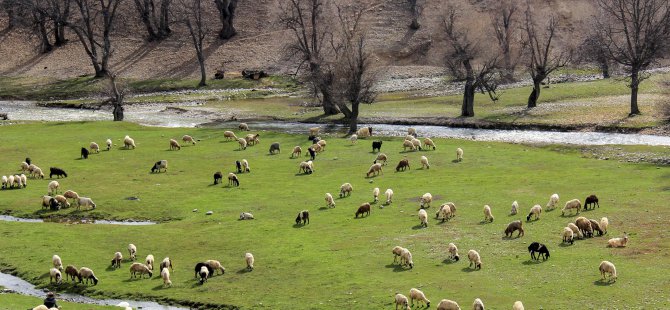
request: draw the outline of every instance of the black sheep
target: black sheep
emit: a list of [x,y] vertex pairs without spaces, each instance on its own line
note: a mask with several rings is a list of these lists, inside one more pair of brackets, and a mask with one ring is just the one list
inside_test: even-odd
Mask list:
[[60,205],[56,199],[55,198],[51,198],[49,201],[50,210],[55,211],[61,210],[60,209]]
[[59,168],[55,167],[50,167],[50,178],[53,178],[53,175],[55,175],[60,178],[61,177],[67,177],[67,173],[63,170]]
[[214,183],[215,185],[222,182],[222,172],[219,171],[214,174]]
[[[530,252],[531,256],[532,259],[537,260],[542,256],[544,261],[550,257],[549,251],[545,245],[537,242],[532,242],[528,247],[528,251]],[[536,251],[538,253],[537,258],[535,255]]]
[[237,174],[238,173],[242,173],[242,168],[241,163],[240,161],[236,161]]
[[296,224],[297,225],[299,225],[302,221],[302,225],[308,224],[309,222],[309,211],[305,210],[299,212],[295,220]]
[[208,270],[211,276],[212,273],[213,275],[214,270],[207,264],[203,263],[205,262],[199,262],[201,263],[197,263],[195,267],[195,277],[198,278],[200,271],[201,267],[205,266]]
[[372,144],[372,150],[374,153],[376,149],[379,152],[381,148],[382,144],[383,141],[373,141]]
[[588,210],[588,206],[591,205],[594,210],[596,206],[599,208],[599,204],[598,201],[599,201],[596,195],[591,195],[587,197],[586,197],[584,205],[584,210]]
[[86,159],[88,158],[89,153],[88,149],[87,149],[83,147],[81,149],[81,158]]
[[309,147],[308,150],[310,156],[312,161],[316,160],[315,159],[316,154],[315,150],[311,147]]
[[31,164],[31,160],[30,157],[26,157],[25,160],[25,161],[29,166]]

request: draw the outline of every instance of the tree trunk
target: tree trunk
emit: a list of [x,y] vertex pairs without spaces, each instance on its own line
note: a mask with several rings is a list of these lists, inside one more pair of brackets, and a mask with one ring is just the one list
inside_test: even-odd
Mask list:
[[349,117],[349,132],[346,134],[349,135],[353,134],[357,132],[358,117],[359,111],[359,104],[357,103],[352,103],[352,109],[351,114]]
[[37,22],[41,40],[42,44],[42,53],[47,53],[53,50],[53,45],[49,42],[49,38],[48,33],[46,27],[46,17],[41,14],[40,14],[39,18]]
[[412,30],[416,30],[420,29],[421,25],[418,22],[417,17],[413,17],[411,22],[410,27]]
[[226,40],[231,38],[236,35],[236,31],[233,25],[233,21],[236,7],[238,0],[215,0],[216,5],[219,12],[219,17],[222,24],[222,27],[219,33],[219,38]]
[[603,60],[600,65],[602,73],[603,78],[606,79],[610,78],[609,67],[607,60]]
[[171,32],[172,31],[169,26],[169,9],[170,1],[172,0],[162,0],[161,2],[159,22],[158,29],[158,35],[162,38],[166,38]]
[[58,21],[54,21],[54,38],[55,40],[54,45],[57,46],[61,46],[65,44],[66,42],[64,33],[65,29],[64,23]]
[[465,88],[463,98],[462,108],[461,115],[463,117],[474,117],[474,102],[475,88],[471,79],[466,80]]
[[631,74],[631,83],[630,85],[631,89],[631,93],[630,104],[631,110],[629,116],[637,115],[641,114],[637,103],[637,98],[639,87],[640,80],[639,79],[639,71],[635,69],[634,69]]
[[528,108],[533,108],[537,106],[537,101],[540,95],[541,87],[541,79],[533,79],[533,89],[528,99],[527,109]]
[[122,105],[116,102],[114,104],[113,115],[114,121],[123,121],[124,119],[124,109]]
[[332,95],[329,90],[323,90],[322,88],[321,92],[322,96],[322,100],[323,110],[325,115],[335,115],[340,113],[339,109],[337,107],[333,101]]
[[201,73],[201,77],[200,81],[198,85],[200,87],[206,86],[206,79],[205,60],[203,54],[202,49],[197,50],[197,56],[200,68]]

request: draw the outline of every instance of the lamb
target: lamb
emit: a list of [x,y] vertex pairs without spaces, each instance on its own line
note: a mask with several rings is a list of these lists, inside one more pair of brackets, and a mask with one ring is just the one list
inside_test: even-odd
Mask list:
[[573,230],[569,227],[564,227],[562,235],[563,239],[563,242],[566,243],[574,244],[574,234]]
[[57,195],[53,198],[60,204],[61,208],[68,208],[70,207],[70,203],[68,202],[66,197],[62,195]]
[[137,148],[136,147],[134,139],[130,138],[127,134],[124,138],[124,146],[127,150],[128,149],[132,146],[133,149]]
[[612,281],[616,283],[617,275],[616,269],[614,265],[614,264],[608,261],[602,261],[599,266],[599,270],[602,276],[602,280],[605,281],[606,279],[606,273],[610,275],[609,276],[608,282]]
[[584,210],[588,210],[588,206],[591,205],[594,210],[597,205],[598,209],[599,207],[598,199],[596,195],[591,195],[587,197],[586,197],[584,205]]
[[513,305],[513,310],[525,310],[523,305],[521,301],[516,301]]
[[42,196],[42,207],[45,208],[56,211],[60,210],[60,205],[56,199],[50,196],[46,195]]
[[392,188],[391,190],[390,188],[385,191],[386,200],[386,204],[388,205],[392,203],[392,199],[393,195],[394,194]]
[[411,310],[410,305],[409,307],[409,302],[408,298],[405,295],[398,293],[395,296],[395,301],[396,305],[395,309],[397,310],[399,305],[400,307],[401,305],[402,310]]
[[571,213],[572,211],[572,209],[576,209],[578,211],[575,213],[579,214],[581,207],[581,202],[577,199],[573,199],[567,202],[562,210],[562,216],[564,216],[565,212],[569,210]]
[[238,140],[238,137],[231,131],[224,131],[224,137],[228,140]]
[[424,227],[427,227],[428,225],[428,216],[426,211],[424,210],[426,209],[420,209],[418,213],[418,216],[420,220],[420,225]]
[[422,150],[422,148],[421,141],[415,138],[411,140],[412,143],[415,149]]
[[559,201],[559,195],[555,193],[551,195],[549,200],[546,206],[547,210],[551,210],[555,208],[557,205]]
[[99,145],[95,142],[91,142],[89,146],[91,152],[95,151],[95,153],[99,153]]
[[626,247],[627,243],[629,239],[628,235],[624,231],[624,237],[617,238],[613,238],[608,240],[608,247]]
[[484,304],[480,298],[476,298],[473,303],[473,310],[485,310]]
[[160,160],[155,163],[151,169],[151,173],[157,172],[160,173],[161,169],[165,169],[165,172],[167,172],[168,164],[167,160]]
[[373,189],[373,203],[377,203],[378,202],[378,198],[380,193],[380,189],[377,187]]
[[205,266],[202,266],[199,271],[198,273],[200,276],[200,283],[201,285],[205,283],[209,277],[210,273],[209,269]]
[[350,136],[350,140],[352,144],[356,144],[358,137],[356,134],[353,134]]
[[426,156],[421,156],[420,160],[422,165],[422,169],[423,168],[429,169],[430,167],[428,160]]
[[356,219],[360,214],[362,218],[365,213],[367,217],[368,215],[369,217],[371,210],[371,205],[368,203],[365,203],[361,204],[355,214]]
[[457,161],[460,162],[463,160],[463,150],[461,148],[457,148],[456,152],[457,156]]
[[540,205],[536,204],[531,208],[529,213],[527,217],[527,221],[531,221],[530,220],[533,215],[535,218],[535,220],[539,220],[542,209]]
[[519,231],[517,237],[518,238],[524,235],[524,230],[522,226],[522,222],[520,220],[516,220],[508,224],[508,225],[504,232],[505,232],[505,236],[511,238],[513,234],[513,232],[517,230]]
[[481,269],[481,264],[482,266],[480,255],[477,251],[473,250],[469,250],[468,254],[468,258],[470,262],[469,268],[470,266],[471,268],[474,263],[474,269]]
[[248,131],[250,130],[248,124],[244,123],[240,123],[238,126],[238,128],[239,130]]
[[182,137],[182,141],[185,143],[192,143],[193,146],[194,144],[195,146],[196,142],[192,136],[188,135],[183,135]]
[[292,153],[291,158],[296,158],[301,156],[302,152],[302,150],[300,146],[295,146]]
[[381,146],[382,148],[383,141],[379,140],[381,141],[373,141],[372,144],[372,152],[380,152]]
[[78,210],[82,207],[91,207],[91,211],[92,210],[96,208],[96,204],[93,202],[91,198],[83,197],[79,197],[77,201],[77,210]]
[[173,265],[171,260],[169,257],[165,257],[160,264],[160,268],[159,269],[167,268],[169,267],[173,272]]
[[49,177],[53,179],[53,175],[55,175],[59,178],[63,177],[67,177],[67,173],[62,169],[55,167],[50,167],[50,172]]
[[403,143],[403,151],[407,151],[407,147],[408,148],[412,151],[416,150],[415,149],[415,147],[411,140],[404,140]]
[[424,193],[420,199],[420,208],[426,208],[430,207],[430,203],[431,203],[433,198],[431,194],[429,193]]
[[204,263],[214,270],[214,273],[212,273],[212,277],[213,275],[214,277],[216,270],[218,270],[222,273],[220,274],[225,274],[225,269],[220,262],[221,261],[215,260],[208,260],[204,262]]
[[296,225],[300,225],[300,224],[304,225],[309,224],[309,211],[307,210],[303,210],[299,212],[295,220]]
[[242,212],[241,214],[240,212],[239,220],[250,220],[254,219],[254,216],[250,213],[246,212]]
[[427,147],[432,147],[433,150],[436,150],[436,146],[434,142],[429,138],[425,138],[423,142],[424,146],[424,147],[429,148]]
[[112,260],[111,261],[111,267],[114,268],[120,268],[123,257],[121,252],[115,252],[115,253]]
[[387,163],[387,155],[383,153],[379,153],[376,158],[374,162],[372,163],[383,162],[383,165],[386,165]]
[[518,212],[519,206],[517,201],[514,201],[512,204],[511,210],[510,211],[510,215],[516,215]]
[[346,196],[350,196],[353,189],[352,185],[349,183],[345,183],[341,185],[339,197],[342,198]]
[[425,304],[426,308],[430,308],[430,302],[431,301],[426,298],[424,293],[420,290],[415,288],[411,288],[409,296],[410,296],[411,305],[413,306],[413,303],[415,299]]
[[361,138],[368,137],[372,136],[372,127],[364,127],[359,129],[358,130],[356,134],[357,134],[357,136]]
[[82,147],[80,153],[81,158],[83,159],[87,159],[89,155],[89,150],[84,147]]
[[379,175],[380,173],[383,174],[382,166],[381,163],[376,163],[372,165],[371,165],[367,173],[366,172],[366,177],[370,177],[372,175]]
[[396,167],[396,172],[399,172],[402,168],[402,171],[405,171],[405,169],[410,169],[410,167],[408,159],[405,158],[405,159],[400,160],[400,161]]
[[54,279],[56,283],[58,285],[60,285],[62,282],[62,275],[58,268],[51,268],[50,271],[50,284]]
[[106,141],[107,151],[109,151],[111,149],[112,145],[113,144],[111,139],[108,138]]
[[180,150],[181,148],[181,147],[178,142],[178,141],[174,139],[170,139],[169,142],[169,149],[172,150]]
[[89,278],[95,284],[93,285],[97,285],[98,281],[99,281],[97,277],[95,276],[93,271],[89,268],[85,267],[81,267],[79,271],[79,283],[82,283],[83,279],[86,279],[87,286],[89,282]]
[[601,229],[598,221],[591,219],[589,219],[591,226],[593,230],[598,232],[598,235],[602,236],[604,233],[602,229]]
[[20,177],[21,183],[22,183],[24,188],[27,187],[27,178],[25,174],[22,174],[18,177]]
[[454,301],[447,299],[442,299],[438,305],[437,308],[437,310],[461,310],[460,306]]
[[436,219],[439,219],[440,215],[442,216],[442,222],[447,221],[456,215],[456,207],[454,203],[452,202],[449,202],[442,204],[439,209],[436,213]]
[[129,254],[131,260],[134,261],[136,260],[137,247],[133,244],[129,244],[128,246],[128,250]]
[[456,245],[453,243],[449,243],[448,246],[448,251],[450,254],[449,258],[455,261],[459,261],[458,249]]
[[222,172],[218,171],[216,172],[215,172],[213,176],[214,180],[214,185],[215,185],[222,182],[222,176],[223,178]]
[[584,217],[580,217],[575,220],[576,227],[577,226],[578,227],[582,234],[586,237],[592,237],[593,235],[593,229],[589,220]]
[[[545,245],[537,242],[533,242],[528,246],[528,250],[531,255],[531,259],[538,260],[542,256],[544,260],[549,259],[550,255],[549,251]],[[538,253],[537,258],[535,255],[536,251]]]
[[154,267],[154,256],[151,254],[149,254],[145,259],[145,265],[149,267],[152,271],[154,270],[153,265]]
[[600,221],[600,227],[601,229],[606,235],[608,227],[609,226],[609,222],[607,217],[602,217]]
[[229,183],[228,183],[230,187],[230,185],[239,187],[239,180],[237,176],[233,173],[229,173],[228,177]]
[[81,282],[81,276],[80,278],[79,272],[76,267],[72,265],[68,265],[65,269],[66,279],[67,280],[69,280],[70,276],[73,282],[75,281],[75,277],[79,279]]
[[269,152],[271,154],[280,153],[280,146],[279,142],[274,142],[270,145]]
[[48,194],[51,195],[58,192],[58,190],[59,186],[60,186],[58,181],[51,181],[48,185]]
[[63,266],[61,258],[57,255],[53,255],[52,257],[52,261],[54,268],[58,268],[57,269],[62,271],[63,270]]
[[172,283],[170,279],[170,273],[168,269],[169,268],[162,268],[160,274],[164,282],[164,287],[171,287]]
[[491,209],[489,205],[485,205],[483,211],[485,216],[484,221],[485,223],[487,220],[491,220],[489,221],[492,222],[494,221],[494,218],[492,214]]
[[148,274],[149,278],[153,277],[152,276],[152,272],[149,268],[149,267],[144,264],[135,262],[137,263],[133,263],[130,267],[130,270],[131,278],[135,278],[138,273],[142,279],[144,274]]
[[247,265],[247,269],[250,271],[254,269],[254,255],[253,257],[252,253],[246,253],[245,256],[245,260]]
[[[401,257],[402,251],[405,249],[399,246],[395,246],[392,251],[392,252],[394,255],[394,263],[396,263],[398,258]],[[402,260],[401,261],[402,263]]]
[[238,150],[246,150],[247,145],[247,141],[243,138],[238,138],[240,139],[237,139],[239,146]]
[[412,254],[411,253],[408,249],[404,248],[403,248],[401,252],[401,262],[405,261],[404,262],[404,265],[410,267],[410,269],[412,269],[414,265],[412,258]]
[[325,200],[327,204],[327,207],[333,208],[335,207],[335,203],[333,197],[330,193],[326,193],[325,196]]

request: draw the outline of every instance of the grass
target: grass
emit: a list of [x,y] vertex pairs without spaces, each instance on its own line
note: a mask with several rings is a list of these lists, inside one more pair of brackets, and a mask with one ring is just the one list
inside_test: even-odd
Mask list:
[[[522,300],[528,309],[619,308],[670,308],[667,288],[670,282],[660,267],[668,264],[669,236],[665,225],[670,214],[664,203],[670,199],[669,171],[653,165],[589,159],[577,148],[558,146],[533,146],[444,139],[436,139],[437,151],[403,153],[399,139],[386,138],[382,149],[391,159],[382,176],[366,179],[365,172],[374,159],[368,140],[359,140],[356,146],[338,137],[326,135],[328,149],[317,157],[313,175],[297,175],[299,159],[289,159],[293,145],[309,146],[305,136],[260,132],[261,144],[238,152],[236,143],[225,141],[220,129],[147,128],[125,123],[98,122],[94,123],[49,123],[3,126],[1,174],[16,173],[20,163],[27,155],[42,169],[55,166],[65,169],[70,177],[59,180],[62,187],[93,198],[99,207],[92,211],[41,211],[40,200],[50,180],[29,180],[28,188],[0,191],[0,212],[27,217],[47,217],[56,213],[74,217],[88,216],[112,219],[152,219],[163,223],[141,227],[80,224],[4,222],[0,224],[0,264],[40,287],[56,290],[70,290],[92,296],[177,301],[210,309],[237,306],[244,309],[390,309],[395,292],[407,293],[412,286],[422,289],[435,305],[443,298],[453,299],[465,308],[478,296],[491,308],[507,308],[516,300]],[[560,232],[575,216],[561,216],[560,210],[543,212],[541,220],[525,223],[525,212],[534,204],[544,205],[553,192],[559,193],[562,202],[596,193],[600,199],[601,208],[581,213],[590,218],[608,217],[611,225],[607,236],[577,241],[573,246],[562,246]],[[137,245],[140,259],[151,253],[159,260],[169,255],[177,267],[172,274],[173,288],[163,289],[160,277],[130,281],[127,259],[118,271],[108,268],[114,251],[125,253],[128,242]],[[98,286],[49,285],[48,273],[54,253],[60,254],[65,264],[91,267],[100,279]],[[431,217],[441,202],[453,201],[458,208],[456,219],[442,224],[431,218],[427,229],[419,228],[417,198],[429,191],[436,199],[428,211]],[[353,218],[359,204],[371,201],[372,188],[394,188],[394,203],[382,209],[376,203],[369,218]],[[214,171],[233,172],[234,162],[246,158],[250,163],[252,173],[240,175],[240,188],[211,184]],[[201,286],[193,277],[193,265],[207,259],[219,259],[227,269]],[[112,150],[90,155],[89,160],[79,160],[79,148],[93,141],[101,142],[110,137],[117,143]],[[413,252],[415,267],[411,270],[392,264],[391,249],[398,244]],[[552,257],[545,262],[530,262],[526,248],[534,240],[548,245]],[[616,264],[620,279],[614,284],[601,283],[597,265],[604,259]],[[336,197],[343,182],[353,183],[354,191],[350,198],[337,199],[335,209],[325,209],[324,193],[329,192]],[[501,238],[508,221],[524,218],[525,236],[517,240]],[[180,151],[168,151],[168,138],[189,134],[201,140],[194,146],[183,146]],[[483,269],[475,272],[467,268],[466,252],[476,248],[482,256]],[[631,238],[628,248],[606,249],[606,239],[622,235],[625,230]],[[447,243],[455,242],[461,251],[461,262],[447,262]],[[304,209],[311,211],[311,223],[303,227],[294,225],[295,214]],[[161,158],[169,161],[168,173],[149,174],[152,164]],[[136,139],[136,150],[122,150],[118,144],[126,133]],[[413,169],[395,174],[393,164],[406,155]],[[255,271],[245,272],[244,255],[248,251],[256,257]],[[492,206],[495,222],[483,224],[483,204]],[[283,152],[272,157],[267,153],[270,142],[280,141]],[[518,200],[522,210],[518,216],[507,216],[513,200]],[[455,147],[465,149],[464,162],[453,163]],[[431,169],[418,168],[420,155],[429,157]],[[254,213],[254,221],[237,221],[240,212]],[[139,201],[125,200],[134,195]]]
[[[43,298],[34,297],[16,294],[0,294],[0,310],[32,309],[32,308],[42,304]],[[57,300],[57,304],[63,309],[72,310],[117,310],[121,308],[112,306],[104,306],[74,303]]]

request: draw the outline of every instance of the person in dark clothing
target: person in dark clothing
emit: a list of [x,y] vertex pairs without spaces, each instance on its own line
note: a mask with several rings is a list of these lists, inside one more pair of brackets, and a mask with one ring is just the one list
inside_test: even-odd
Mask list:
[[53,292],[49,292],[47,293],[47,297],[44,301],[44,305],[49,308],[60,308],[57,304],[56,302],[55,295]]

